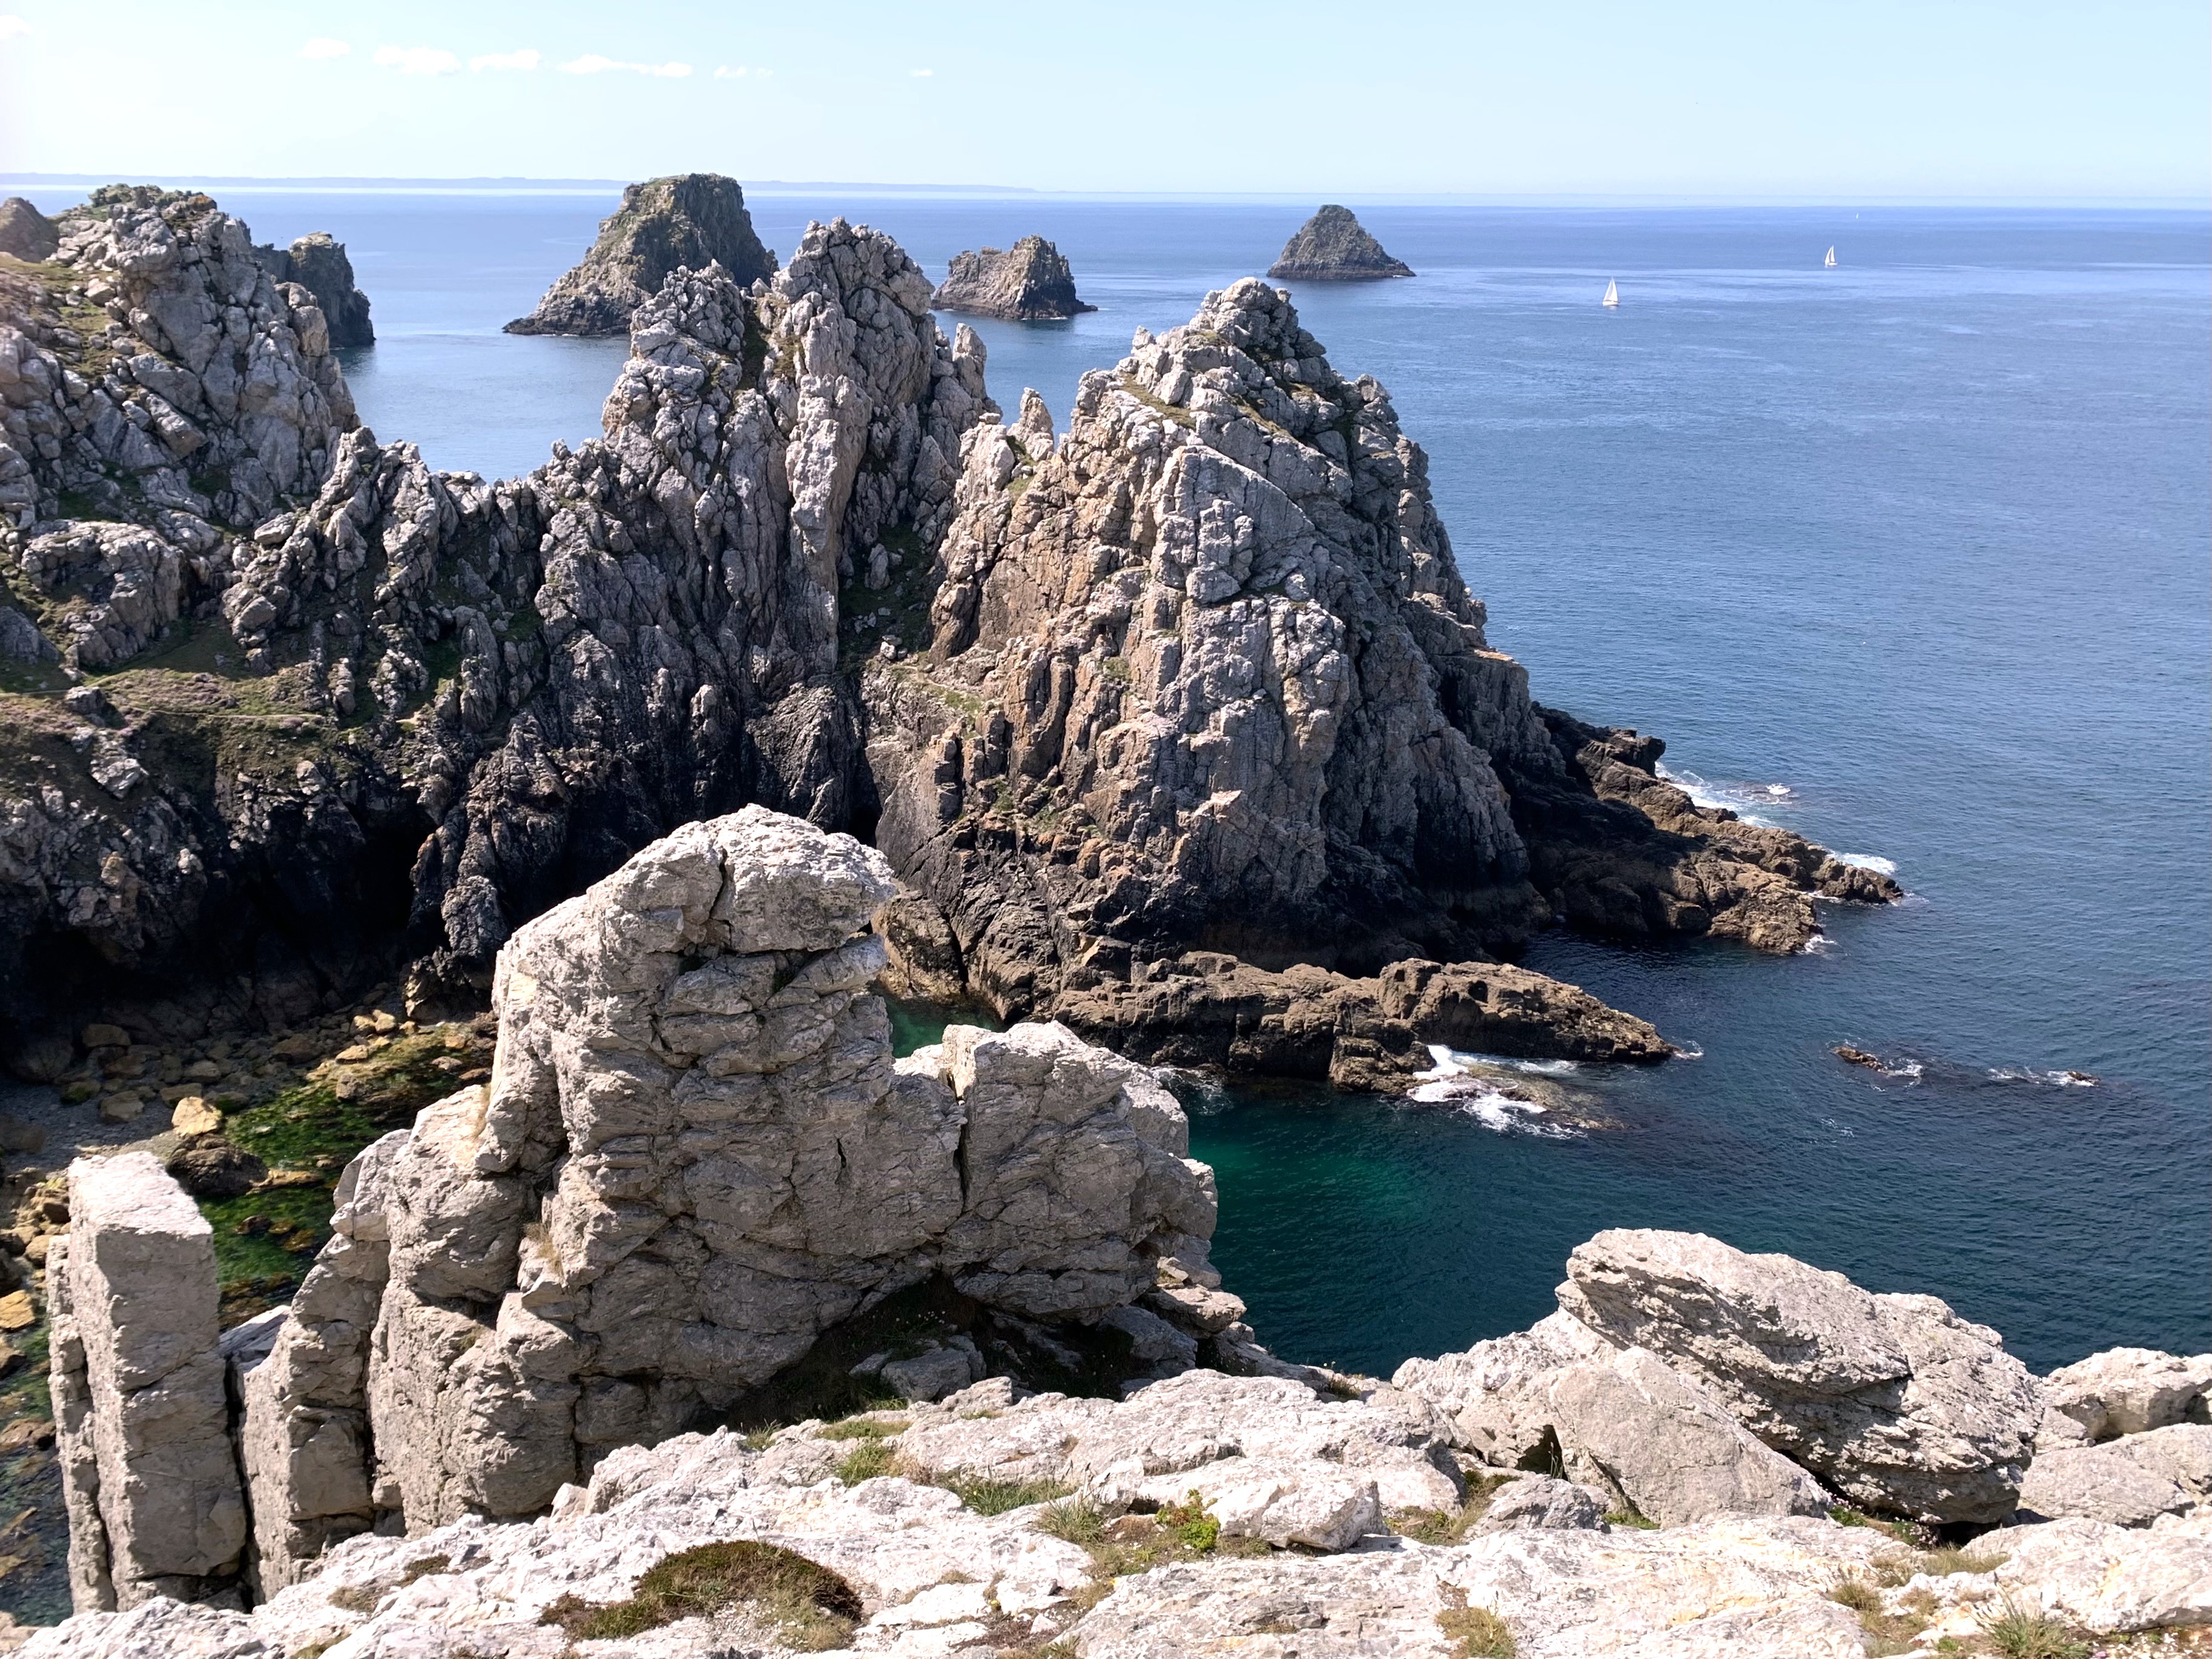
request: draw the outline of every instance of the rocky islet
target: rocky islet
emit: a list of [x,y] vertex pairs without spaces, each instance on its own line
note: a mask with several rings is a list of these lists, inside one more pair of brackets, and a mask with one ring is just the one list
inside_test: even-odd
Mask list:
[[1287,281],[1360,281],[1410,277],[1415,274],[1411,268],[1388,253],[1351,210],[1339,204],[1325,204],[1295,233],[1266,274]]
[[946,279],[935,289],[932,303],[937,309],[1015,320],[1062,320],[1097,308],[1079,299],[1067,260],[1051,242],[1032,234],[1023,238],[1004,251],[991,247],[955,254],[950,262]]

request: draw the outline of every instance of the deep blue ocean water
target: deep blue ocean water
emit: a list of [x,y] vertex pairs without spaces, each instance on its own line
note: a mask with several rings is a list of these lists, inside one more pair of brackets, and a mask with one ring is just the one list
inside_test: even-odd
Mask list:
[[[1562,1139],[1447,1109],[1298,1091],[1236,1090],[1202,1099],[1194,1150],[1218,1167],[1224,1209],[1216,1257],[1279,1352],[1376,1370],[1518,1327],[1546,1312],[1567,1249],[1605,1225],[1686,1226],[1845,1271],[1871,1287],[1940,1293],[2041,1370],[2114,1343],[2212,1348],[2212,215],[1901,209],[1615,210],[1398,207],[1361,213],[1417,280],[1296,293],[1340,370],[1376,374],[1430,455],[1437,502],[1498,647],[1524,659],[1543,702],[1664,735],[1678,776],[1843,852],[1889,859],[1912,896],[1902,908],[1831,913],[1820,951],[1781,961],[1717,945],[1634,950],[1554,936],[1530,960],[1702,1048],[1703,1058],[1623,1074],[1574,1074],[1623,1127]],[[613,198],[233,194],[224,201],[266,240],[326,228],[349,245],[380,337],[347,364],[365,419],[446,466],[511,474],[593,434],[623,346],[500,335],[581,252]],[[763,238],[787,256],[808,218],[840,213],[893,232],[935,277],[951,252],[1037,231],[1057,240],[1097,313],[1058,325],[979,323],[1002,404],[1034,384],[1063,421],[1079,372],[1117,359],[1133,328],[1184,322],[1206,289],[1264,268],[1305,211],[1282,204],[757,198]],[[1920,1065],[1917,1078],[1879,1076],[1833,1058],[1839,1042]]]

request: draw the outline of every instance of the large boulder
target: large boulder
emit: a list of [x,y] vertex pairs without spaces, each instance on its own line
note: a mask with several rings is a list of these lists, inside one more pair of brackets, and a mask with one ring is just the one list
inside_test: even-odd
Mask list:
[[2185,1357],[2142,1348],[2117,1348],[2100,1352],[2051,1373],[2042,1381],[2045,1409],[2038,1449],[2078,1442],[2101,1442],[2185,1422],[2205,1423],[2212,1400],[2212,1353]]
[[626,186],[617,211],[602,222],[595,244],[581,260],[550,288],[532,313],[505,325],[510,333],[619,337],[629,329],[632,315],[679,268],[702,271],[716,264],[742,287],[775,274],[776,259],[757,236],[738,181],[718,174],[695,173],[653,179]]
[[0,203],[0,252],[30,263],[48,259],[59,246],[59,230],[27,199],[11,196]]
[[1933,1522],[1996,1522],[2011,1514],[2042,1412],[2039,1388],[1996,1332],[1960,1319],[1944,1302],[1924,1295],[1870,1295],[1843,1276],[1780,1255],[1749,1255],[1704,1235],[1639,1230],[1602,1231],[1570,1254],[1560,1310],[1616,1346],[1646,1347],[1720,1397],[1751,1431],[1860,1504]]
[[2027,1470],[2018,1504],[2023,1516],[2047,1519],[2077,1516],[2123,1526],[2146,1526],[2162,1515],[2183,1512],[2212,1497],[2212,1426],[2179,1423],[2108,1442],[2040,1449]]
[[332,348],[361,348],[375,343],[369,299],[359,288],[344,245],[335,240],[331,233],[317,231],[295,240],[287,250],[263,245],[253,249],[257,259],[277,283],[294,283],[307,289],[323,314]]
[[1824,1515],[1829,1498],[1806,1472],[1753,1437],[1717,1400],[1644,1350],[1633,1348],[1569,1365],[1552,1378],[1547,1395],[1566,1474],[1580,1483],[1617,1493],[1622,1506],[1668,1527],[1721,1514]]

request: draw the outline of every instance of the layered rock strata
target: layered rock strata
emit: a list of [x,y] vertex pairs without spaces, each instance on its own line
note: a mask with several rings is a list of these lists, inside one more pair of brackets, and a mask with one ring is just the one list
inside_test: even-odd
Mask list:
[[950,260],[946,279],[935,290],[932,304],[939,309],[1013,320],[1058,320],[1097,309],[1079,299],[1068,262],[1053,244],[1036,235],[1024,237],[1006,251],[990,247],[957,253]]
[[1349,210],[1336,204],[1325,204],[1291,237],[1267,275],[1288,281],[1352,281],[1413,276],[1414,271],[1402,262],[1389,255]]
[[[1147,999],[1140,970],[1197,946],[1270,969],[1305,963],[1362,978],[1395,961],[1466,963],[1516,946],[1556,915],[1627,937],[1708,932],[1786,951],[1815,935],[1813,896],[1891,898],[1895,885],[1789,835],[1700,808],[1656,776],[1657,740],[1583,726],[1533,703],[1521,665],[1492,648],[1430,500],[1425,454],[1404,435],[1380,386],[1338,375],[1281,292],[1250,279],[1209,297],[1190,325],[1157,338],[1139,331],[1131,357],[1085,377],[1064,438],[1032,392],[1015,422],[972,432],[925,640],[869,667],[870,758],[884,803],[876,839],[939,915],[906,915],[892,930],[924,970],[1009,1013],[1104,1004],[1099,1030]],[[1562,987],[1530,999],[1523,979],[1486,1033],[1498,1036],[1547,998],[1573,1027],[1583,1006]],[[1650,1040],[1631,1025],[1589,1042],[1633,1050]]]
[[738,181],[717,174],[694,173],[659,178],[626,186],[617,211],[602,222],[595,244],[579,264],[556,281],[530,314],[505,325],[508,333],[619,337],[630,330],[632,315],[679,270],[702,271],[717,264],[742,288],[775,274],[776,258],[757,239]]
[[374,343],[370,301],[358,287],[344,246],[326,232],[313,232],[294,240],[287,250],[264,244],[254,248],[255,257],[276,283],[295,283],[307,289],[325,317],[330,343],[335,348],[361,348]]
[[57,1440],[70,1524],[70,1580],[79,1610],[129,1608],[163,1595],[198,1601],[235,1595],[246,1540],[246,1510],[229,1437],[223,1360],[217,1351],[217,1298],[211,1226],[149,1152],[78,1160],[69,1170],[70,1236],[49,1248],[47,1266],[52,1331],[50,1355]]

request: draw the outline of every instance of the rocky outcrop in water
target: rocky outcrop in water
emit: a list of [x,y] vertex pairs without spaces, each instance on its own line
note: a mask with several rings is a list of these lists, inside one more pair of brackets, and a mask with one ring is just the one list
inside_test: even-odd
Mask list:
[[758,240],[738,182],[719,174],[694,173],[659,178],[626,186],[617,211],[602,222],[598,239],[581,261],[553,283],[531,314],[506,324],[507,333],[619,337],[630,330],[633,314],[679,270],[703,271],[717,264],[742,289],[775,274],[776,258]]
[[1349,210],[1335,204],[1322,206],[1291,238],[1267,275],[1288,281],[1330,281],[1409,277],[1415,274],[1407,265],[1389,255]]
[[58,228],[24,198],[12,197],[0,202],[0,252],[28,262],[42,262],[51,258],[59,246]]
[[294,240],[287,250],[266,245],[255,246],[255,258],[277,283],[295,283],[307,289],[324,314],[331,345],[335,348],[366,347],[375,343],[368,297],[359,289],[344,246],[326,232],[313,232]]
[[[1209,298],[1189,327],[1138,338],[1132,356],[1085,377],[1065,438],[1031,393],[1015,423],[973,432],[928,625],[866,671],[872,764],[884,802],[877,840],[942,917],[904,927],[1001,1012],[1062,1007],[1140,1027],[1149,969],[1195,946],[1266,966],[1306,963],[1364,977],[1404,961],[1468,962],[1517,946],[1555,915],[1619,934],[1713,932],[1778,951],[1802,947],[1817,931],[1811,896],[1894,896],[1885,878],[1845,866],[1797,837],[1700,808],[1656,776],[1656,740],[1583,726],[1531,702],[1522,667],[1490,647],[1428,495],[1425,456],[1402,433],[1381,386],[1339,376],[1280,292],[1249,279]],[[1557,988],[1469,1027],[1525,1047],[1538,1024],[1573,1024],[1577,994]],[[1602,1036],[1559,1034],[1549,1052],[1644,1048],[1650,1037],[1618,1026]]]
[[950,261],[946,280],[936,289],[932,303],[938,309],[1016,320],[1060,320],[1097,309],[1079,299],[1068,263],[1052,243],[1034,235],[1023,238],[1005,252],[991,247],[957,253]]

